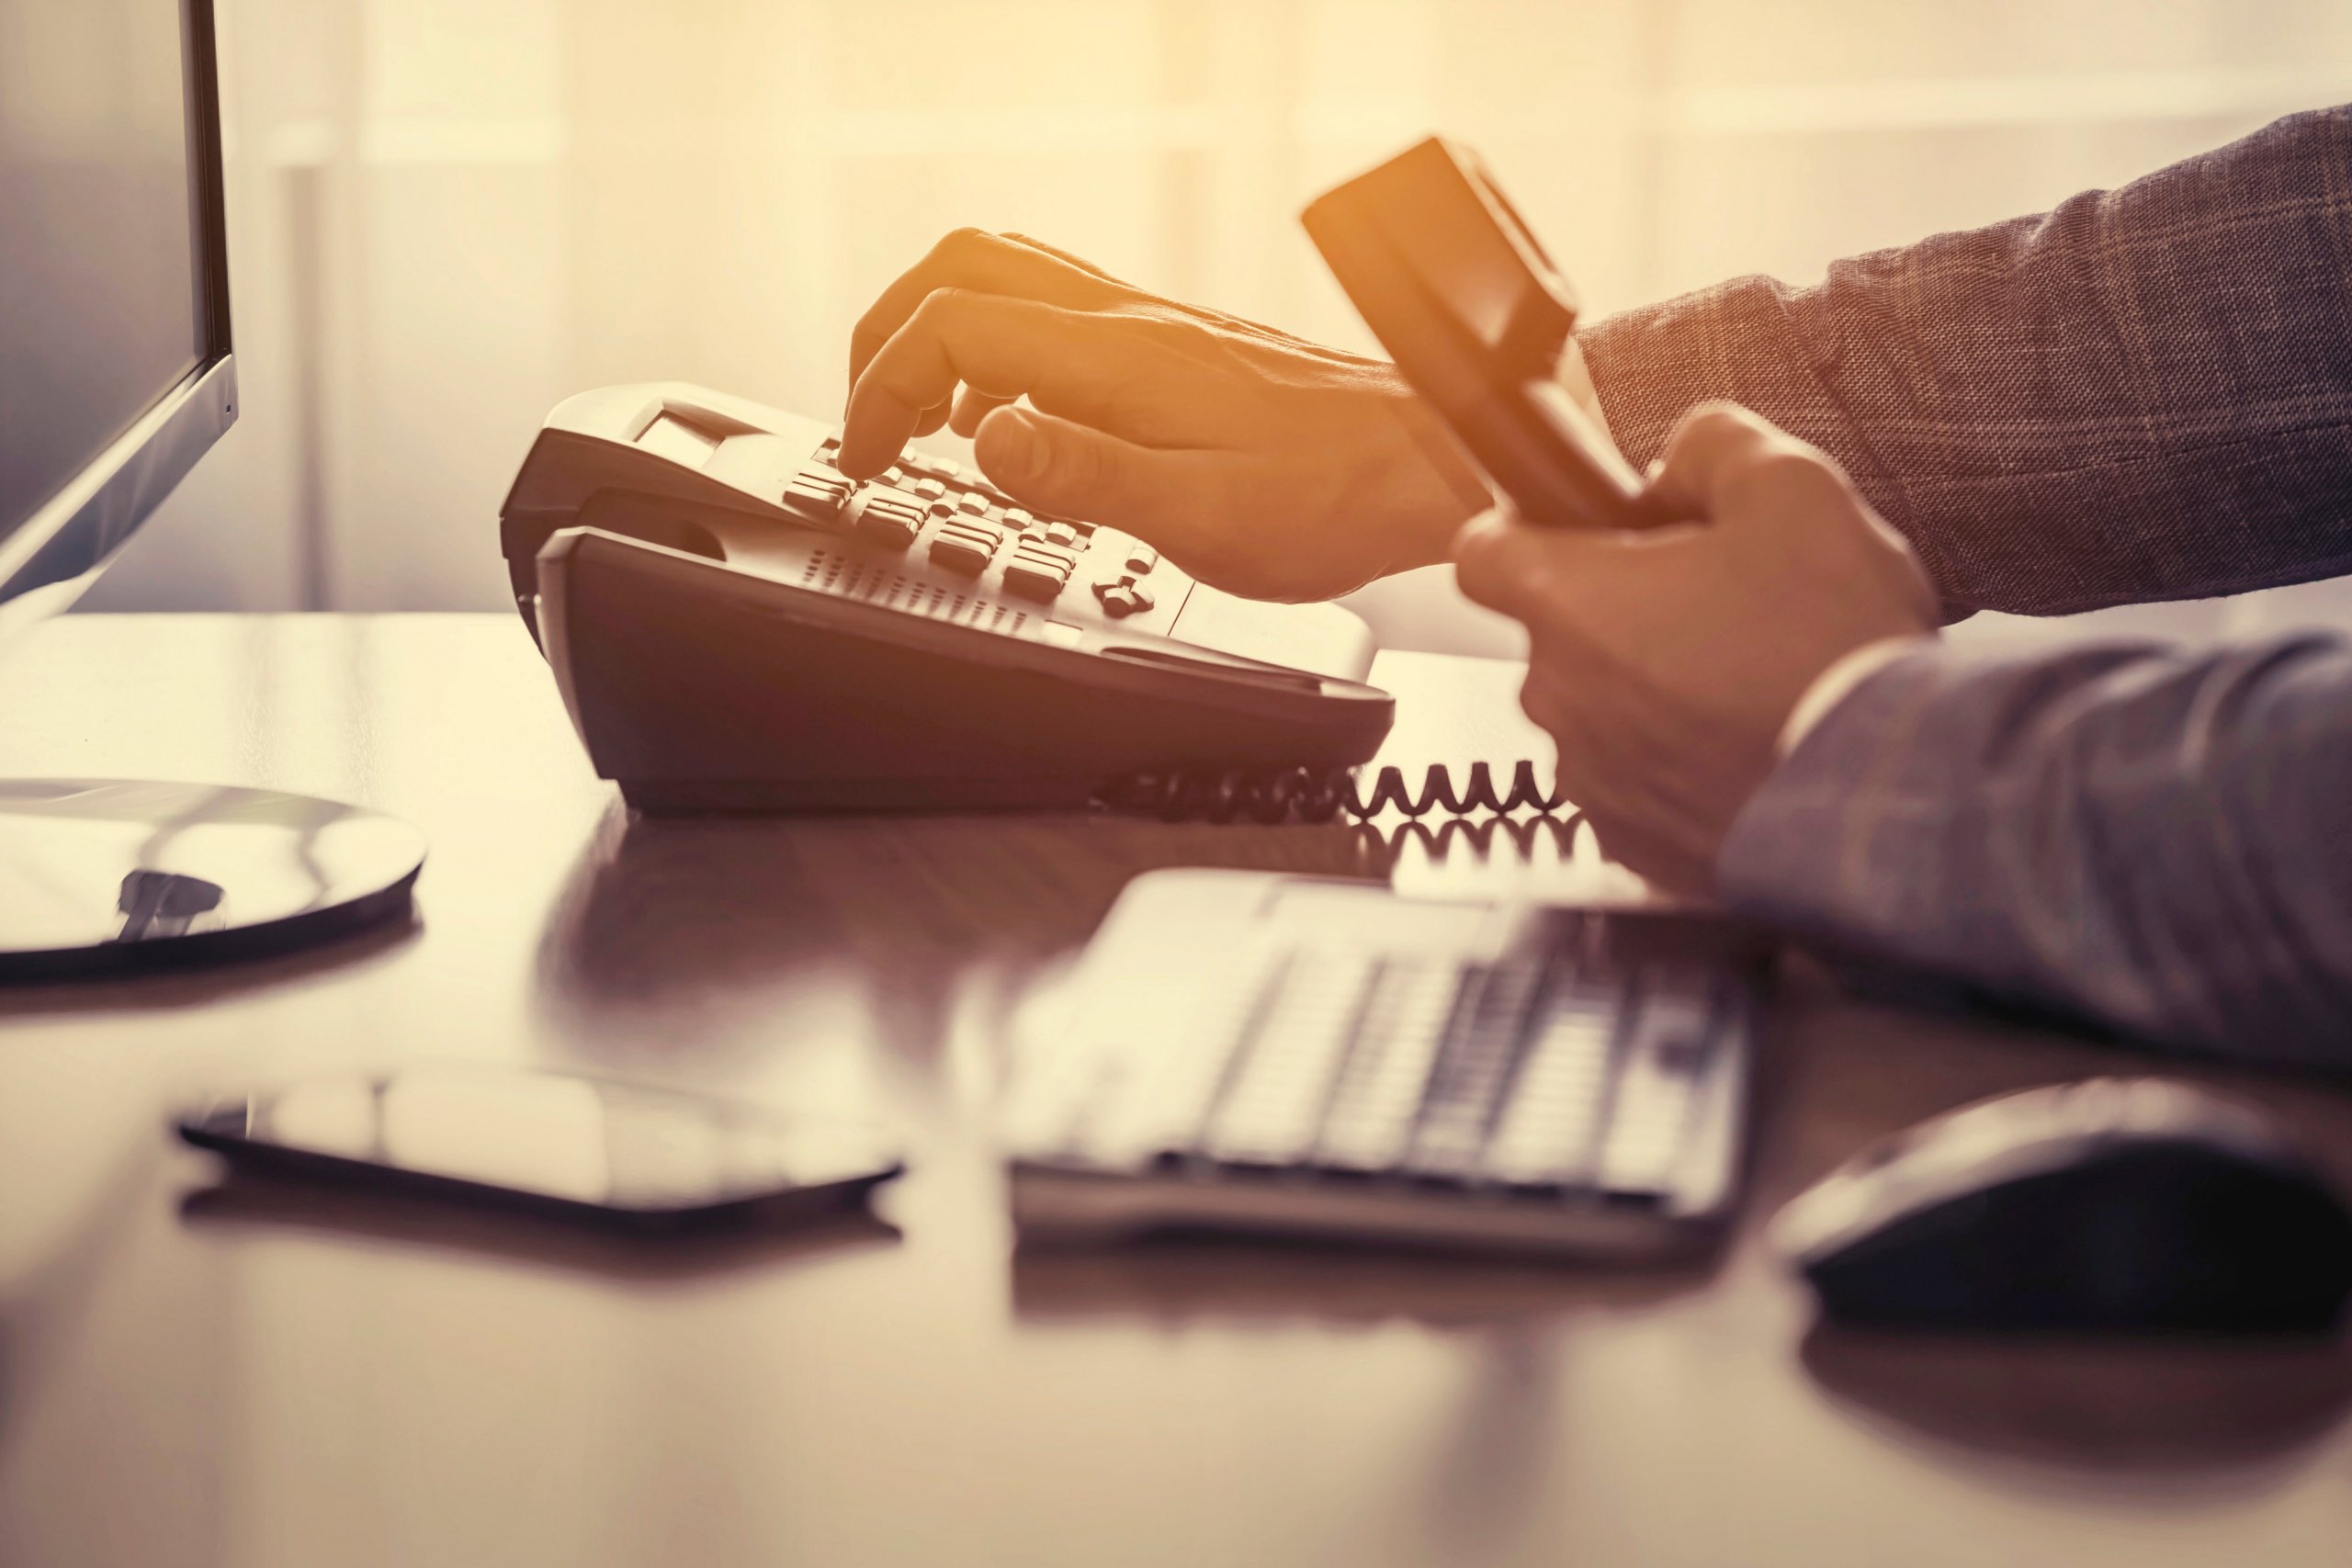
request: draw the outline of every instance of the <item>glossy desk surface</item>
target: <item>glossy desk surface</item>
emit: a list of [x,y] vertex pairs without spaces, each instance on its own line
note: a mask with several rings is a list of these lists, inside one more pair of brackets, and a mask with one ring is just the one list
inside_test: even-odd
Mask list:
[[[188,777],[333,794],[411,818],[433,840],[413,929],[231,972],[0,991],[0,1561],[12,1565],[737,1564],[1492,1564],[2343,1563],[2352,1560],[2352,1370],[2340,1350],[1945,1350],[1822,1335],[1758,1238],[1774,1206],[1872,1135],[1985,1093],[2132,1065],[2081,1042],[1856,1005],[1794,965],[1768,1052],[1751,1218],[1711,1267],[1651,1277],[1236,1247],[1015,1258],[982,1122],[1007,1032],[1051,1019],[1054,976],[1131,873],[1157,864],[1229,863],[1379,874],[1387,852],[1349,831],[1039,819],[629,824],[582,762],[541,665],[511,618],[70,617],[13,649],[0,687],[0,773]],[[728,1250],[659,1254],[363,1201],[226,1188],[160,1130],[173,1100],[215,1082],[430,1055],[559,1062],[891,1117],[916,1161],[876,1224]],[[2233,1088],[2278,1108],[2352,1179],[2352,1098],[2312,1084],[2228,1074]],[[1512,672],[1390,656],[1382,677],[1412,691],[1474,682],[1508,705]],[[1462,843],[1407,872],[1467,889],[1512,874]]]

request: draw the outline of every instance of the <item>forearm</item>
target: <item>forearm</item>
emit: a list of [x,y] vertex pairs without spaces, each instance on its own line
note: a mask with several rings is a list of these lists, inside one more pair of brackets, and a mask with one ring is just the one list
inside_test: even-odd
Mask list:
[[2091,1016],[2138,1036],[2222,1053],[2352,1066],[2352,653],[2335,641],[2309,637],[2199,655],[2115,645],[2007,660],[1966,658],[1930,645],[1871,674],[1814,727],[1734,824],[1718,863],[1723,896],[1733,908],[1859,953],[1942,972],[1995,992]]
[[1750,277],[1602,321],[1579,337],[1603,410],[1629,459],[1645,465],[1689,406],[1713,398],[1741,402],[1832,455],[1882,514],[1907,535],[1950,604],[2051,615],[2129,601],[2211,595],[2352,570],[2352,108],[2303,115],[2111,192],[2085,193],[2049,213],[1837,263],[1815,288]]

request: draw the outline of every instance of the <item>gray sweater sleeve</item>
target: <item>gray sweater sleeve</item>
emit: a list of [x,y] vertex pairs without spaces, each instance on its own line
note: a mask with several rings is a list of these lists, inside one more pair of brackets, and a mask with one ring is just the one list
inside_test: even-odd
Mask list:
[[2352,107],[2303,114],[2112,191],[2084,193],[2048,213],[1840,262],[1813,288],[1753,276],[1608,319],[1579,334],[1600,400],[1629,459],[1645,465],[1689,406],[1712,398],[1742,402],[1831,453],[1885,518],[1909,536],[1951,607],[2054,615],[2122,602],[2211,595],[2352,570]]
[[1721,891],[1731,907],[1860,954],[1960,977],[1989,991],[2084,1014],[2139,1037],[2218,1053],[2352,1068],[2352,650],[2333,638],[2311,636],[2199,653],[2117,644],[1994,659],[1927,645],[1871,675],[1816,724],[1736,821],[1718,863]]

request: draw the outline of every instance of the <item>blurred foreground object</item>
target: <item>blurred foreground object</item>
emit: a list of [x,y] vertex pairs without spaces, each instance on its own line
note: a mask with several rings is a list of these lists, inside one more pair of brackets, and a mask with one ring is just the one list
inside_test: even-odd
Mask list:
[[2024,1091],[1970,1106],[1874,1145],[1788,1205],[1777,1224],[1780,1245],[1815,1287],[1829,1320],[1889,1326],[2028,1333],[2325,1333],[2338,1322],[2352,1287],[2352,1214],[2260,1112],[2188,1086],[2157,1079],[2103,1079]]

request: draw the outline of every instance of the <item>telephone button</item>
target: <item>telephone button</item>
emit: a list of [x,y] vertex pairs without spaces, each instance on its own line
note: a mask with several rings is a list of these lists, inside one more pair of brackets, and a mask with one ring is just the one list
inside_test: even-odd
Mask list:
[[1002,583],[1008,592],[1042,602],[1054,600],[1067,581],[1067,573],[1051,563],[1029,556],[1017,556],[1006,566]]
[[868,489],[854,504],[853,512],[857,533],[896,549],[910,547],[922,529],[924,517],[923,508],[910,497]]
[[1159,564],[1159,558],[1156,551],[1147,546],[1137,544],[1130,547],[1125,557],[1125,563],[1128,571],[1139,577],[1149,572]]
[[930,547],[929,558],[943,569],[975,577],[987,569],[1002,535],[995,529],[968,524],[944,524]]
[[1131,581],[1107,581],[1095,583],[1094,592],[1105,613],[1116,619],[1145,612],[1153,607],[1155,600],[1148,591]]
[[1078,561],[1076,553],[1036,539],[1024,537],[1018,543],[1018,553],[1053,565],[1067,576],[1075,570]]
[[1034,599],[1049,600],[1057,595],[1076,570],[1076,556],[1030,539],[1021,541],[1006,569],[1004,582],[1008,591]]
[[850,499],[854,488],[845,477],[826,467],[812,465],[799,470],[786,487],[781,498],[781,508],[798,521],[828,530],[838,530],[845,525],[843,508]]

